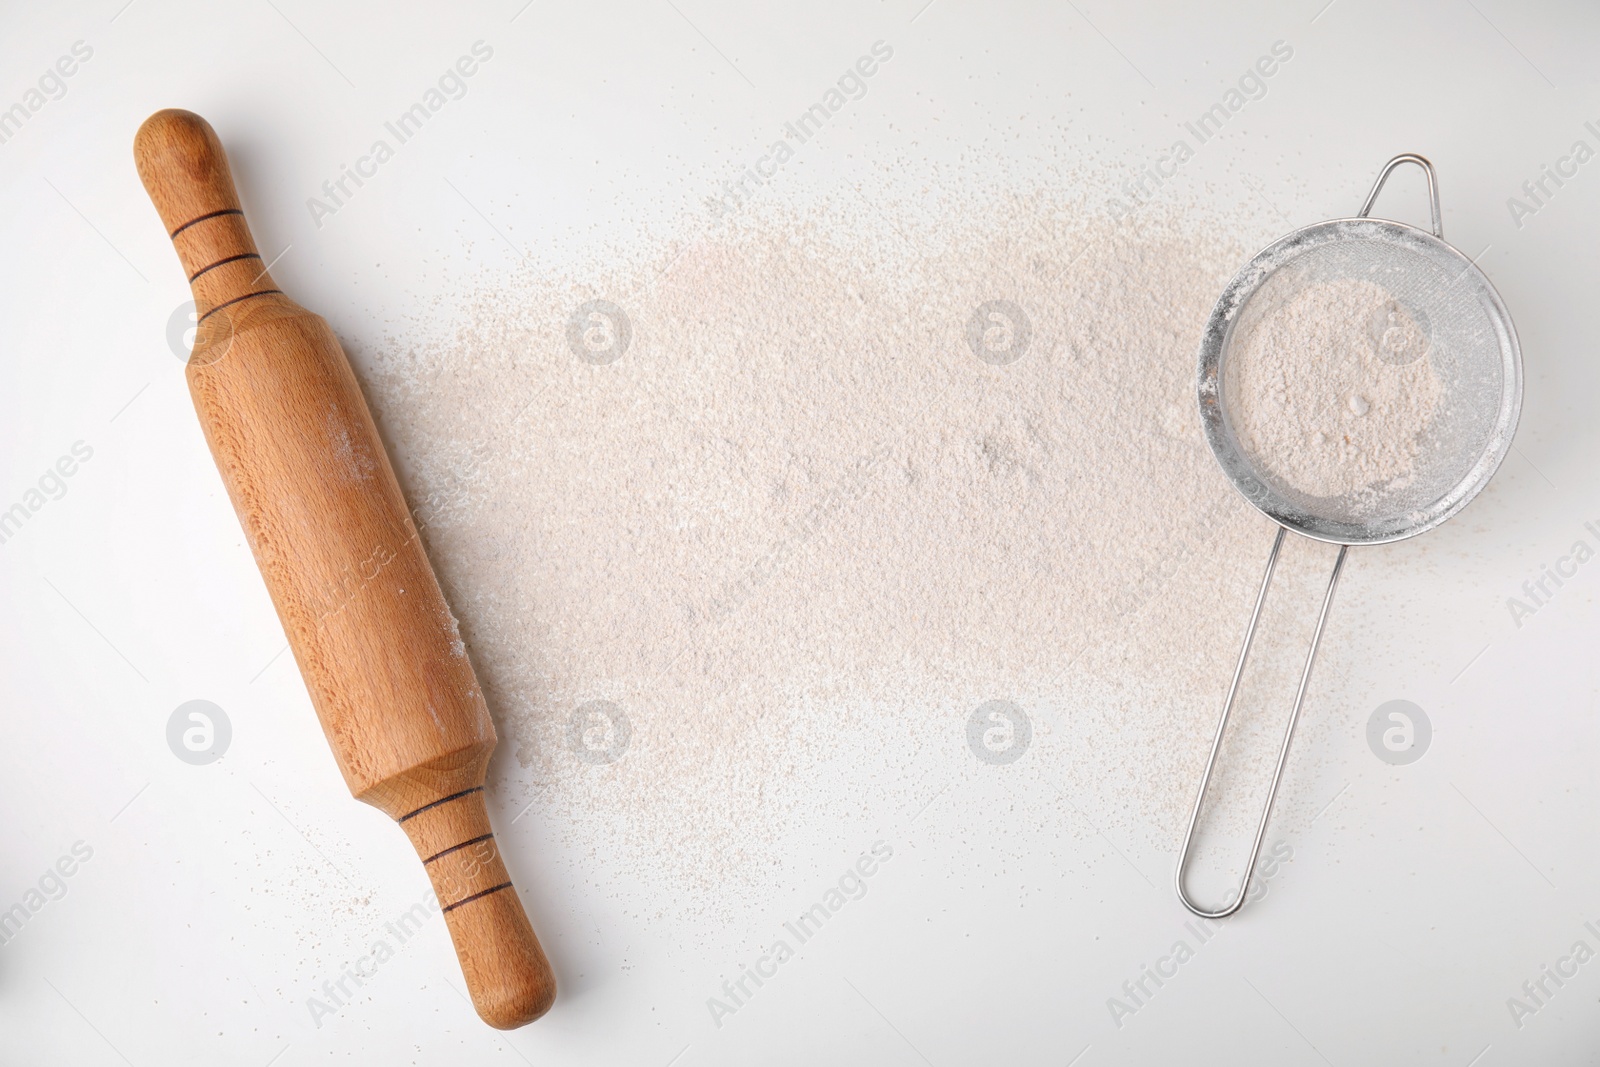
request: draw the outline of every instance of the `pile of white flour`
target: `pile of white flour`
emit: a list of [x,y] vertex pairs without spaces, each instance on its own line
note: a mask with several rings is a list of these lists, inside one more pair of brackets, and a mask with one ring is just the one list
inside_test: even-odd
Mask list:
[[[1170,849],[1185,817],[1272,531],[1225,482],[1200,433],[1195,397],[1197,340],[1213,301],[1246,256],[1237,220],[1209,222],[1155,205],[1118,224],[1089,204],[1054,191],[992,197],[933,190],[944,219],[932,229],[852,193],[805,210],[776,202],[662,246],[595,250],[595,261],[482,279],[440,303],[394,350],[363,358],[370,393],[497,719],[537,823],[570,826],[596,855],[646,878],[724,899],[742,884],[761,885],[799,829],[847,822],[869,806],[912,814],[955,775],[992,771],[968,752],[968,715],[986,700],[1006,699],[1032,717],[1034,746],[1015,772],[1050,777],[1024,791],[1070,823],[1061,795],[1105,827]],[[1290,620],[1281,664],[1265,642],[1251,669],[1268,705],[1261,728],[1275,736],[1304,650]],[[1282,567],[1281,602],[1313,609],[1326,564],[1314,546]],[[1300,744],[1314,752],[1321,727],[1312,713]],[[438,320],[460,323],[453,334],[427,337]],[[1321,676],[1331,686],[1339,662],[1331,653]]]
[[1348,498],[1404,489],[1412,481],[1425,436],[1441,401],[1442,389],[1428,354],[1429,338],[1417,321],[1383,287],[1362,279],[1342,279],[1307,285],[1243,328],[1229,347],[1224,388],[1228,413],[1240,442],[1253,462],[1294,488],[1315,497]]

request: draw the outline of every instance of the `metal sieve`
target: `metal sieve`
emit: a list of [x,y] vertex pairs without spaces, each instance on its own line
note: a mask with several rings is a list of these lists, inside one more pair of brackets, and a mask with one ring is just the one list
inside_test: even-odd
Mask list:
[[[1278,526],[1181,849],[1174,881],[1180,901],[1198,916],[1215,919],[1236,913],[1244,901],[1262,846],[1348,546],[1394,542],[1431,529],[1457,513],[1485,486],[1510,449],[1521,403],[1521,356],[1509,314],[1496,291],[1471,259],[1443,240],[1437,181],[1432,165],[1420,155],[1402,154],[1385,164],[1357,216],[1320,222],[1289,233],[1254,256],[1226,287],[1207,321],[1199,353],[1198,402],[1206,439],[1225,474],[1246,500]],[[1427,358],[1440,391],[1431,420],[1417,430],[1414,468],[1403,484],[1380,485],[1361,493],[1329,497],[1311,495],[1241,443],[1229,364],[1230,346],[1308,286],[1345,280],[1372,282],[1392,297],[1392,311],[1352,326],[1352,343],[1371,343],[1376,357],[1392,364]],[[1248,861],[1233,901],[1210,911],[1192,902],[1184,883],[1197,825],[1284,540],[1289,531],[1340,546],[1325,592]],[[1432,233],[1398,222],[1367,217],[1390,174],[1403,163],[1417,164],[1427,176]],[[1394,333],[1403,311],[1406,333]]]

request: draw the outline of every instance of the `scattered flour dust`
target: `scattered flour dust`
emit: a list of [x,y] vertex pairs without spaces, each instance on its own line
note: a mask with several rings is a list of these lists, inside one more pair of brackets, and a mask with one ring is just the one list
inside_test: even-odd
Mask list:
[[1401,490],[1412,481],[1423,442],[1441,399],[1441,387],[1428,354],[1428,339],[1416,321],[1385,289],[1367,280],[1345,278],[1306,285],[1245,326],[1229,347],[1225,388],[1228,414],[1241,443],[1253,461],[1295,489],[1315,497],[1358,498],[1377,490]]
[[[1228,486],[1200,435],[1194,392],[1198,336],[1216,296],[1246,257],[1240,226],[1154,205],[1120,224],[1061,192],[984,195],[934,191],[940,224],[925,227],[860,199],[758,210],[659,247],[597,250],[593,261],[468,282],[386,352],[357,359],[472,657],[539,824],[566,827],[601,862],[706,901],[761,890],[806,828],[829,827],[854,850],[859,820],[903,824],[941,788],[981,773],[1028,773],[1040,824],[1072,823],[1060,799],[1149,847],[1175,848],[1273,529]],[[996,697],[1017,704],[1033,720],[1033,750],[1014,768],[982,765],[967,748],[972,709]],[[568,340],[575,308],[606,300],[628,316],[621,358],[599,363]],[[1251,665],[1271,704],[1260,728],[1275,735],[1305,647],[1290,640],[1280,663],[1263,647]],[[1312,548],[1303,578],[1282,564],[1282,601],[1314,608],[1326,564]],[[1298,745],[1319,748],[1315,696]],[[1325,652],[1320,683],[1334,685],[1338,651]],[[992,338],[1005,352],[979,359],[974,338]],[[594,730],[593,707],[627,723]]]

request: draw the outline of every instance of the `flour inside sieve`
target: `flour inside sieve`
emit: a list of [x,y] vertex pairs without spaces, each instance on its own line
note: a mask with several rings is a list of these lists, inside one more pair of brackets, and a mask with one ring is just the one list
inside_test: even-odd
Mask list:
[[1262,311],[1244,318],[1231,341],[1224,371],[1228,418],[1250,462],[1289,488],[1315,498],[1337,498],[1342,510],[1359,511],[1364,503],[1411,486],[1427,446],[1427,434],[1446,395],[1428,353],[1432,341],[1423,322],[1383,286],[1363,278],[1343,277],[1294,287],[1278,282],[1282,272],[1266,282],[1250,303]]

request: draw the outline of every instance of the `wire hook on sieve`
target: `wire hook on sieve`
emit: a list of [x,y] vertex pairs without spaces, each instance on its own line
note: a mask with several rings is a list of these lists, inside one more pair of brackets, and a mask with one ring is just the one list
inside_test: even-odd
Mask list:
[[1385,165],[1357,215],[1360,218],[1367,218],[1388,177],[1400,165],[1410,163],[1418,165],[1426,174],[1431,212],[1431,227],[1433,236],[1443,240],[1442,219],[1436,174],[1430,161],[1424,157],[1413,153],[1405,153],[1394,157]]

